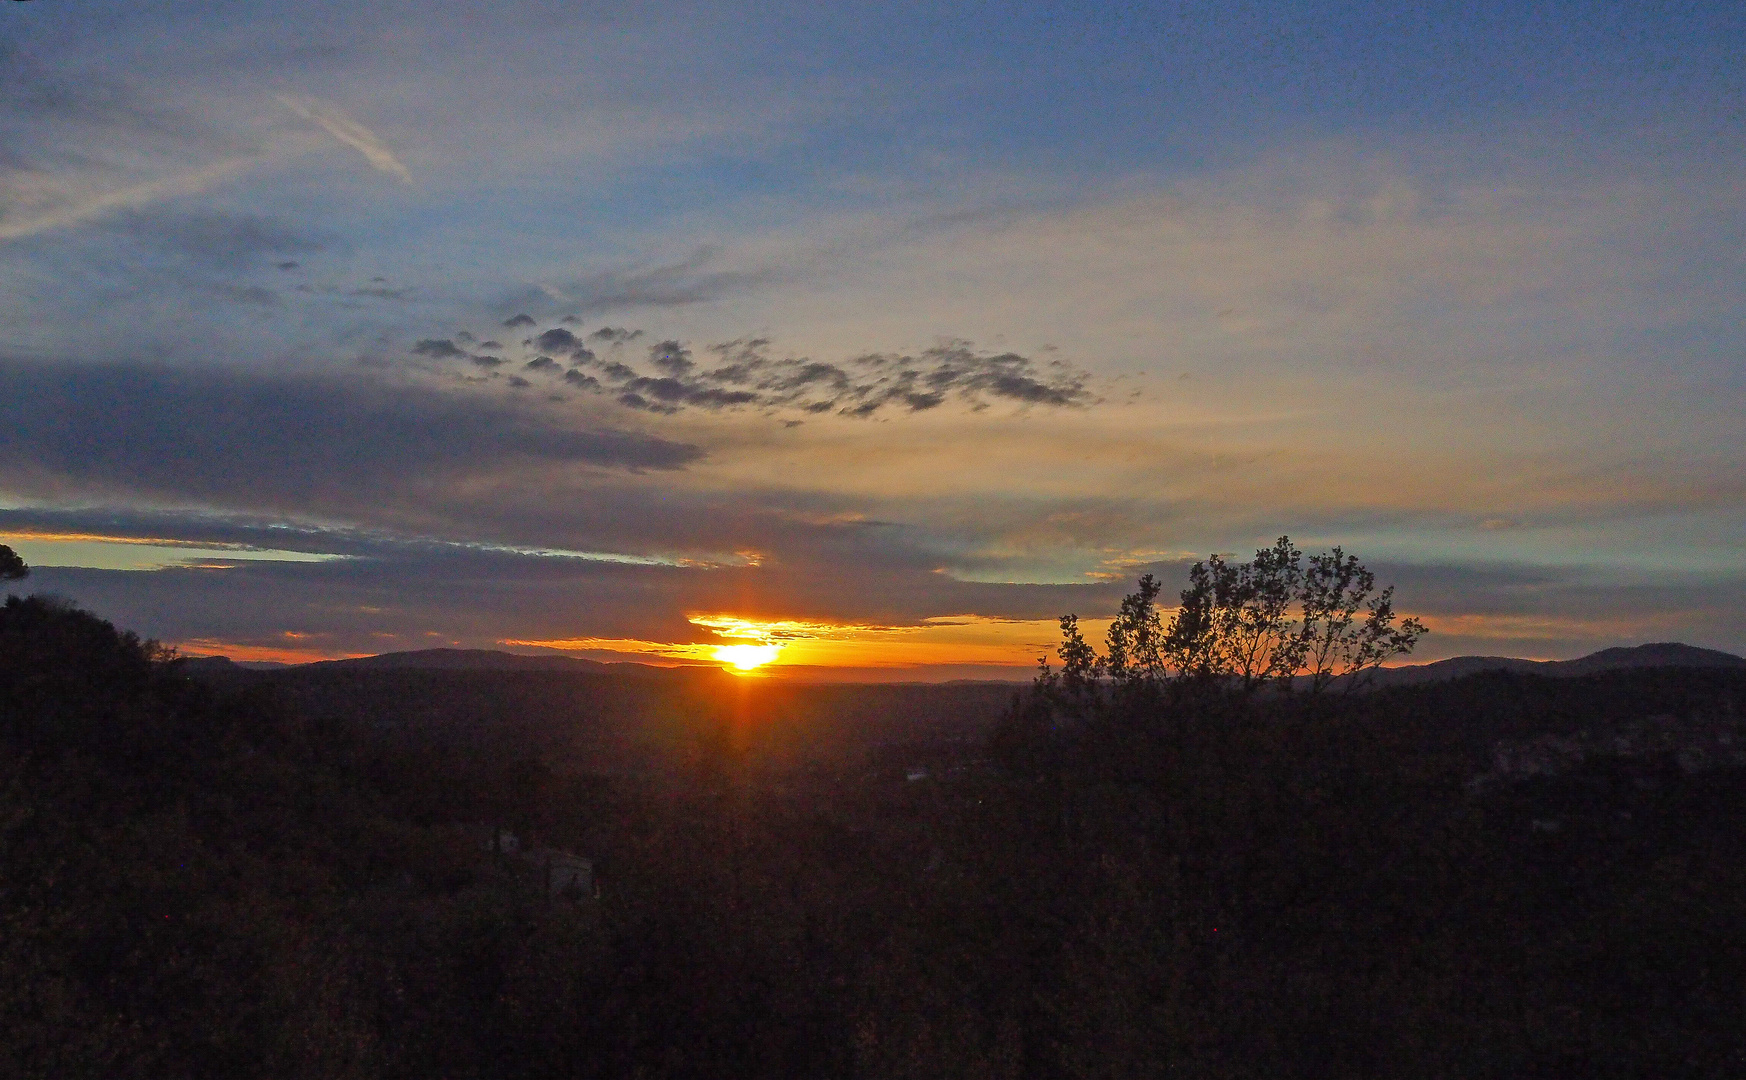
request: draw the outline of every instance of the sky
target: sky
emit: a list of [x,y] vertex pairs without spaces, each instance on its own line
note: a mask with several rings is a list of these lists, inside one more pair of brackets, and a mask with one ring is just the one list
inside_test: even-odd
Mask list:
[[30,3],[0,6],[0,535],[35,568],[29,582],[190,653],[299,661],[430,647],[494,648],[663,663],[708,661],[723,644],[780,645],[771,672],[861,678],[1025,677],[1070,611],[1096,629],[1144,572],[1175,592],[1193,559],[1293,541],[1358,554],[1432,630],[1414,659],[1477,653],[1552,658],[1665,639],[1746,653],[1746,9],[1723,3],[874,4]]

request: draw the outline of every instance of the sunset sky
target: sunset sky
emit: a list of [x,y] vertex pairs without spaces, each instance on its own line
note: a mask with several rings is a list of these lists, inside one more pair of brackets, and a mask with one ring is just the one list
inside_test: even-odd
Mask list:
[[709,659],[720,645],[781,645],[775,666],[886,678],[1019,677],[1056,638],[1055,616],[1107,617],[1139,573],[1157,572],[1172,596],[1194,557],[1251,552],[1284,533],[1312,552],[1338,544],[1360,555],[1432,629],[1415,660],[1475,652],[1549,658],[1666,639],[1746,653],[1746,10],[1737,4],[1054,4],[108,3],[38,0],[0,5],[0,538],[36,568],[29,583],[192,653],[301,660],[452,645],[663,662]]

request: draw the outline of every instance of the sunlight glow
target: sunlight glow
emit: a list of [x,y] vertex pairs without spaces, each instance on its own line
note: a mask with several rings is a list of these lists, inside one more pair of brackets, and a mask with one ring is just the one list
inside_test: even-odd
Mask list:
[[746,656],[765,654],[759,665],[781,658],[778,667],[894,667],[933,663],[982,664],[1028,669],[1035,666],[1037,656],[1053,649],[1056,620],[1015,620],[966,615],[932,617],[911,625],[846,624],[798,620],[753,619],[726,614],[690,614],[687,620],[731,640],[748,642],[716,647],[711,656],[729,664],[741,650],[750,650]]
[[716,647],[713,652],[713,657],[717,660],[728,664],[738,671],[750,671],[774,660],[781,650],[782,646],[778,644],[753,645],[749,644],[736,644]]
[[[712,660],[740,673],[770,666],[773,674],[799,669],[851,668],[893,669],[945,664],[1009,668],[1026,674],[1035,668],[1038,656],[1053,655],[1059,633],[1057,619],[1008,619],[965,614],[931,617],[909,625],[838,623],[793,619],[758,619],[735,615],[692,613],[686,619],[725,642],[663,642],[628,638],[504,639],[502,645],[599,654],[601,659],[682,663]],[[1089,637],[1100,637],[1108,620],[1087,619],[1080,623]]]

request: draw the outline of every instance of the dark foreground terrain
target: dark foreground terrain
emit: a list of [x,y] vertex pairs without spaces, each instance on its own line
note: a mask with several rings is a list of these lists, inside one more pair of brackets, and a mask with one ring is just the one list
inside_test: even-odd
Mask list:
[[[1561,679],[1501,671],[1331,701],[1242,699],[1205,689],[1068,718],[1008,707],[1010,687],[791,688],[696,672],[667,680],[565,672],[293,671],[202,680],[95,617],[35,599],[0,608],[0,1075],[28,1077],[1742,1077],[1746,1064],[1746,675],[1736,670],[1644,668]],[[599,889],[554,895],[500,838],[591,857]]]

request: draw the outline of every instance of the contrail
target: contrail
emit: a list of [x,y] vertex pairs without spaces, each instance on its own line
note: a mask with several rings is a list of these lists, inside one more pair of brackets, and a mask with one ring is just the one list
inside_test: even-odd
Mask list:
[[195,170],[106,192],[19,219],[0,221],[0,241],[15,239],[52,229],[73,225],[109,212],[194,193],[228,178],[258,163],[262,159],[250,157],[224,160]]
[[374,168],[398,177],[404,183],[411,184],[411,177],[407,169],[375,134],[334,106],[307,96],[279,94],[276,99],[302,117],[316,124],[335,138],[360,152]]

